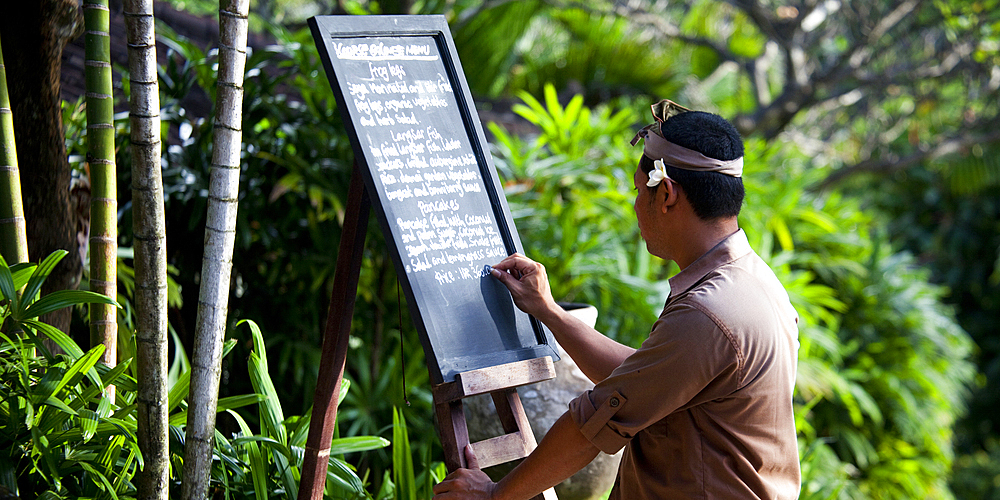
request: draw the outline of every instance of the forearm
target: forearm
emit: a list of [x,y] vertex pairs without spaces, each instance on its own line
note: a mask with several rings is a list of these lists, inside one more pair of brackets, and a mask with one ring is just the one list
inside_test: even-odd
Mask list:
[[607,337],[560,307],[550,308],[536,317],[552,331],[561,346],[588,378],[596,384],[608,377],[635,349],[624,345]]
[[600,451],[584,437],[568,413],[564,413],[546,434],[535,450],[520,464],[497,484],[492,498],[505,500],[528,499],[558,484],[578,471],[591,462]]

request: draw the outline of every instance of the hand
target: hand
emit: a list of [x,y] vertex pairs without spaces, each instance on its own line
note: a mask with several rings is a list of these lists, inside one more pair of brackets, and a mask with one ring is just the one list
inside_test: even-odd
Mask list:
[[468,468],[456,470],[450,474],[440,483],[434,486],[433,491],[436,496],[432,497],[437,500],[466,499],[477,499],[488,500],[492,498],[496,485],[486,474],[479,469],[478,461],[472,449],[471,445],[467,445],[464,451]]
[[508,257],[492,268],[491,274],[503,284],[509,291],[516,306],[523,311],[533,315],[541,320],[543,315],[557,306],[551,294],[550,286],[544,266],[522,255],[516,253]]

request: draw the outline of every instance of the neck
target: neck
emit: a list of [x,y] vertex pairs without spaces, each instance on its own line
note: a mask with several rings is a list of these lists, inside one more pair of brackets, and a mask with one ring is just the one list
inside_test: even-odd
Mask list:
[[739,230],[737,218],[733,217],[707,222],[699,220],[695,223],[689,224],[685,230],[684,234],[674,240],[675,244],[671,257],[682,270],[727,238]]

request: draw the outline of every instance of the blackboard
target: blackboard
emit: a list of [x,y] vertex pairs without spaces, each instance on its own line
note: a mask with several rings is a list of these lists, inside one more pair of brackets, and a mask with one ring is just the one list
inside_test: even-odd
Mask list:
[[413,320],[422,342],[433,383],[451,382],[457,373],[547,356],[558,359],[550,334],[538,321],[515,308],[507,289],[485,270],[511,253],[523,252],[444,16],[316,16],[308,21],[349,135],[376,214],[389,246]]

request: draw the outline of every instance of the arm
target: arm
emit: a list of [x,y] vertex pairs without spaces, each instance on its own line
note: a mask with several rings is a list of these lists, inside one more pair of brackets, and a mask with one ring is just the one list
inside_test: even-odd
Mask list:
[[500,500],[528,499],[561,482],[591,462],[600,451],[584,437],[568,413],[564,413],[546,434],[537,448],[520,464],[498,483],[492,483],[488,476],[480,470],[470,447],[466,451],[470,469],[460,469],[450,474],[440,483],[434,487],[435,500],[482,499]]
[[619,343],[603,335],[560,307],[552,297],[544,266],[519,254],[513,254],[492,268],[492,275],[507,287],[511,294],[515,304],[521,310],[532,315],[548,327],[562,347],[573,359],[588,378],[596,384],[609,376],[635,349]]

